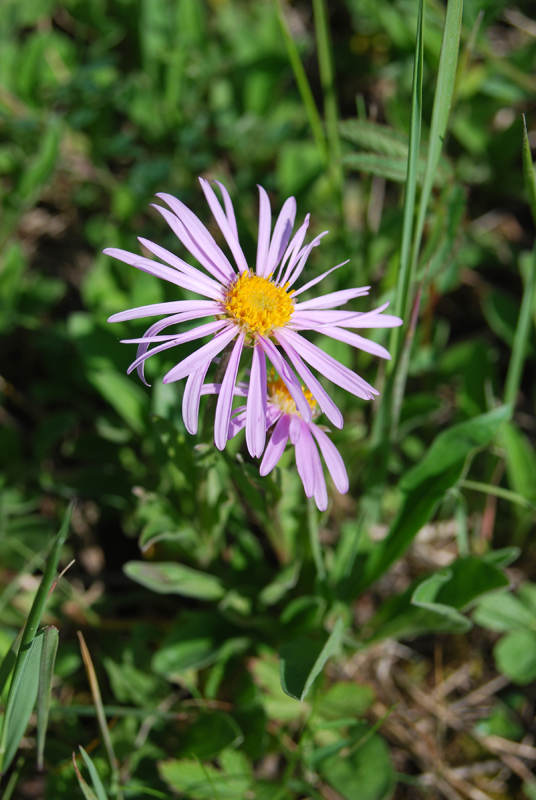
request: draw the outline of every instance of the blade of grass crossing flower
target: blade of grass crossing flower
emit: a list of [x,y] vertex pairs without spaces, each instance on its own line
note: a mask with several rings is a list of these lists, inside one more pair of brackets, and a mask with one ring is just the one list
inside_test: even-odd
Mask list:
[[101,734],[107,753],[112,773],[112,786],[116,797],[122,800],[122,793],[119,788],[119,773],[118,764],[113,747],[105,715],[99,686],[96,674],[91,657],[82,633],[78,631],[78,635],[82,656],[92,695]]
[[313,0],[313,7],[318,58],[320,78],[324,96],[324,112],[329,149],[330,164],[334,182],[338,192],[342,193],[343,179],[341,164],[341,149],[338,126],[338,112],[334,81],[333,49],[329,29],[329,25],[326,4],[325,0]]
[[49,714],[53,674],[59,638],[59,630],[53,626],[48,626],[43,633],[43,641],[39,671],[39,683],[37,701],[37,765],[39,770],[43,769],[45,739]]
[[[15,744],[13,740],[15,730],[9,716],[14,713],[19,723],[22,719],[20,700],[14,700],[15,692],[19,692],[21,676],[29,682],[27,696],[27,701],[32,696],[34,704],[36,700],[39,674],[33,675],[35,653],[41,650],[42,641],[41,637],[36,648],[32,647],[48,597],[55,585],[57,570],[62,551],[69,529],[70,521],[74,504],[72,502],[66,512],[59,532],[56,537],[26,623],[21,635],[20,643],[13,669],[13,678],[8,695],[0,739],[0,774],[6,770],[16,751],[24,730]],[[32,665],[29,671],[26,665],[28,660],[32,660]],[[28,711],[27,723],[33,706]],[[35,676],[35,695],[33,694],[34,684]],[[39,666],[39,661],[37,661],[37,671]]]
[[95,790],[98,800],[108,800],[108,798],[102,782],[95,766],[92,760],[81,745],[79,749],[90,774],[93,786]]
[[[504,402],[515,404],[519,390],[525,359],[531,324],[531,313],[536,283],[536,246],[534,246],[528,274],[524,290],[505,386]],[[523,168],[525,185],[530,209],[536,225],[536,177],[534,169],[525,118],[523,117],[524,126],[523,149]]]
[[433,107],[429,141],[429,146],[413,244],[409,293],[406,303],[406,310],[411,306],[413,290],[426,213],[436,170],[438,165],[447,128],[456,78],[463,6],[463,0],[449,0],[447,6],[441,48],[436,88]]
[[72,755],[73,764],[80,788],[85,799],[86,800],[98,800],[97,796],[86,782],[81,773],[76,762],[76,757],[74,752]]
[[310,127],[324,165],[328,163],[328,150],[321,119],[295,42],[290,32],[283,8],[283,0],[273,0],[277,18],[279,23],[289,59],[295,78],[309,121]]

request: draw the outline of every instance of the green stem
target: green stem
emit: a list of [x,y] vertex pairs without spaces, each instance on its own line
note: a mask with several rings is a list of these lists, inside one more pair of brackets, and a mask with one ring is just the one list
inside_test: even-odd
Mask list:
[[532,252],[529,270],[523,294],[522,302],[517,326],[505,386],[504,403],[515,405],[519,391],[525,361],[528,342],[532,321],[532,308],[536,285],[536,245]]

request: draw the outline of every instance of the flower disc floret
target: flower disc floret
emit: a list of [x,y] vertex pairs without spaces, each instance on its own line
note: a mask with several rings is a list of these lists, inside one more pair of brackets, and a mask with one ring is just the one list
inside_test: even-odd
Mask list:
[[283,286],[275,284],[272,280],[244,271],[230,287],[225,302],[226,313],[233,318],[247,334],[257,334],[264,336],[275,328],[284,327],[290,320],[295,307],[288,289],[288,283]]

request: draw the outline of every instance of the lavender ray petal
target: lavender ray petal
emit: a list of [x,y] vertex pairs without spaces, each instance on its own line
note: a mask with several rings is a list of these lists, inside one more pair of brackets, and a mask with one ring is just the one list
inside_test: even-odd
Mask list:
[[290,259],[291,261],[295,253],[299,252],[309,226],[310,220],[310,214],[307,214],[303,223],[292,238],[282,259],[277,274],[276,281],[284,285],[284,280],[280,281],[280,277],[286,272],[285,266]]
[[317,441],[329,472],[338,491],[342,494],[346,493],[349,488],[349,483],[348,476],[344,462],[340,453],[333,443],[324,431],[314,424],[310,424],[309,429]]
[[164,248],[142,237],[138,237],[138,241],[147,249],[163,261],[180,272],[195,281],[213,291],[222,292],[221,281],[217,282]]
[[334,402],[291,345],[285,338],[285,332],[279,329],[276,333],[276,337],[281,346],[285,351],[298,374],[302,379],[317,401],[321,409],[326,415],[333,425],[340,429],[343,427],[343,418],[342,414]]
[[306,496],[313,497],[315,486],[315,474],[317,471],[317,462],[320,469],[322,469],[317,448],[312,437],[307,424],[303,421],[301,421],[300,437],[295,447],[296,464],[298,472],[303,484]]
[[218,333],[212,340],[195,352],[191,354],[181,361],[166,374],[163,379],[163,383],[170,383],[185,377],[211,360],[222,351],[225,347],[237,334],[237,329],[234,325],[230,325]]
[[248,270],[248,265],[239,242],[232,230],[217,198],[210,184],[204,178],[198,178],[207,201],[217,223],[232,253],[240,273]]
[[286,328],[285,336],[289,338],[291,343],[302,358],[331,381],[357,396],[367,400],[380,393],[359,376],[338,362],[333,358],[295,332]]
[[264,337],[259,336],[257,339],[258,345],[261,346],[285,384],[298,409],[306,421],[311,421],[311,409],[305,397],[299,382],[290,368],[269,339]]
[[[221,383],[217,384],[213,383],[207,383],[203,385],[201,392],[202,395],[211,394],[219,394],[221,390]],[[248,388],[237,384],[234,389],[234,396],[247,397],[248,392]]]
[[291,444],[295,446],[298,442],[300,437],[301,431],[301,422],[300,417],[294,413],[290,415],[289,437],[290,437]]
[[289,433],[290,415],[284,413],[277,423],[270,440],[267,445],[259,470],[261,476],[265,476],[271,472],[277,464],[283,453],[289,438]]
[[216,408],[214,427],[214,441],[216,446],[220,451],[225,448],[229,426],[234,389],[241,355],[245,338],[245,333],[241,331],[233,347],[222,382]]
[[204,366],[189,375],[186,384],[183,396],[182,409],[182,415],[185,426],[188,432],[193,435],[197,434],[198,426],[198,420],[201,392],[204,379],[211,362],[207,362]]
[[391,357],[387,349],[379,344],[359,335],[337,327],[324,327],[321,332],[327,336],[346,343],[363,351],[384,359],[390,360]]
[[251,456],[260,457],[264,449],[266,438],[267,382],[266,371],[266,361],[264,351],[256,345],[253,349],[252,363],[247,401],[246,445]]
[[229,423],[228,433],[227,436],[228,440],[233,438],[245,427],[247,418],[247,413],[245,409],[236,416],[232,417]]
[[314,498],[318,509],[322,512],[326,510],[328,505],[328,499],[326,483],[323,472],[315,473],[315,483]]
[[108,318],[108,322],[119,322],[171,313],[187,312],[191,311],[200,312],[206,311],[206,316],[222,313],[223,309],[219,303],[212,301],[205,301],[187,300],[185,301],[175,301],[153,304],[139,307],[114,314]]
[[265,276],[272,274],[279,264],[286,249],[291,236],[296,214],[296,201],[294,197],[290,197],[285,201],[275,225],[265,268]]
[[299,289],[293,292],[293,298],[300,295],[303,292],[322,281],[326,277],[331,273],[349,262],[349,258],[348,260],[344,261],[324,273],[318,277],[310,281]]
[[259,195],[259,216],[258,237],[256,267],[256,274],[261,277],[265,275],[270,242],[271,228],[271,209],[269,197],[264,188],[258,185]]
[[224,185],[216,180],[213,182],[217,184],[221,192],[224,202],[225,211],[229,225],[237,240],[239,239],[237,224],[232,201],[228,191]]
[[304,302],[297,304],[296,308],[301,310],[320,309],[330,309],[330,307],[334,307],[342,305],[354,298],[367,295],[371,287],[359,287],[357,288],[343,290],[320,296]]
[[294,254],[290,260],[285,275],[285,281],[288,282],[289,287],[293,285],[299,277],[304,268],[310,254],[313,248],[319,245],[321,240],[329,232],[325,231],[320,234],[299,252]]

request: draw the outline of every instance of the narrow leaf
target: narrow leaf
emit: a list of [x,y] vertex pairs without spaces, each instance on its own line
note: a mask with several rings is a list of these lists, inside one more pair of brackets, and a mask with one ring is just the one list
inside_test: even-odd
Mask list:
[[73,752],[72,756],[73,764],[80,788],[85,799],[86,800],[98,800],[97,796],[89,786],[81,774],[77,764],[75,755]]
[[50,702],[55,660],[58,646],[59,632],[55,626],[49,626],[44,629],[39,675],[39,684],[37,702],[37,765],[39,770],[43,769],[44,748],[50,707]]
[[312,685],[324,667],[327,661],[340,647],[345,627],[343,619],[339,618],[324,645],[305,639],[296,639],[283,646],[280,653],[280,673],[281,685],[286,694],[301,701],[305,699]]
[[533,219],[536,225],[536,177],[532,157],[526,122],[525,115],[523,115],[523,124],[524,128],[522,156],[523,164],[523,171],[524,179],[529,205]]
[[95,766],[92,760],[82,746],[78,746],[90,774],[93,786],[95,790],[98,800],[108,800],[108,798],[102,782]]

